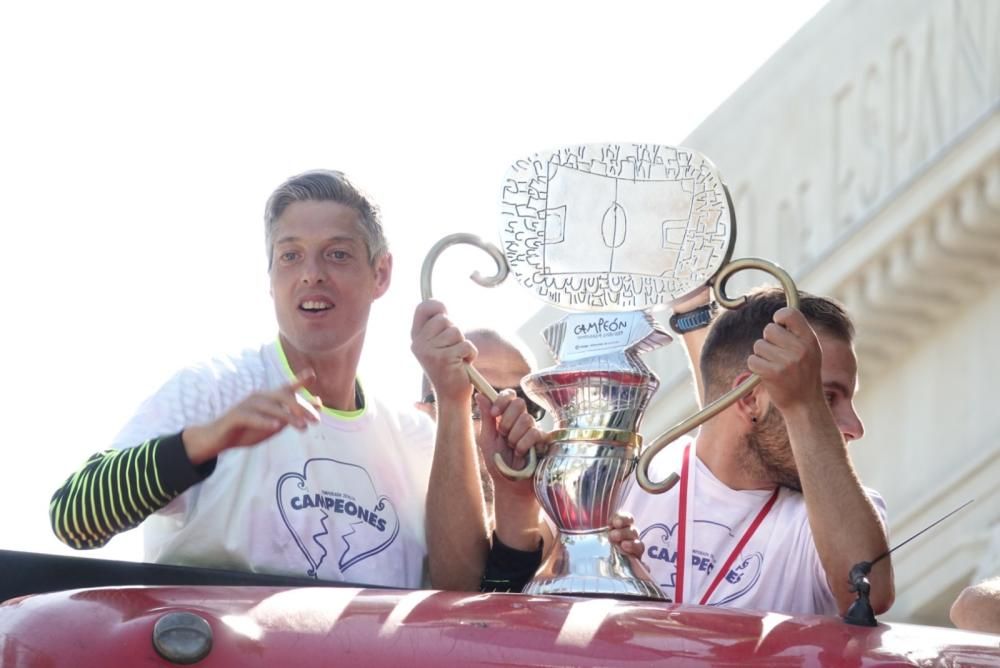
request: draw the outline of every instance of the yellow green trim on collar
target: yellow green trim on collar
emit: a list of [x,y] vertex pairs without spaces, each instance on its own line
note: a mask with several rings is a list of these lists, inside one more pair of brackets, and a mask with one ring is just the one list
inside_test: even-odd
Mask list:
[[[362,408],[351,411],[343,411],[331,408],[323,405],[320,410],[325,414],[343,420],[352,420],[357,419],[363,416],[366,410],[366,406],[367,402],[361,384],[360,379],[355,377],[355,392],[361,398]],[[290,381],[295,378],[295,373],[291,368],[279,337],[275,342],[275,345],[278,356],[286,375]],[[315,397],[307,388],[303,387],[299,391],[306,396],[310,403],[315,403]]]

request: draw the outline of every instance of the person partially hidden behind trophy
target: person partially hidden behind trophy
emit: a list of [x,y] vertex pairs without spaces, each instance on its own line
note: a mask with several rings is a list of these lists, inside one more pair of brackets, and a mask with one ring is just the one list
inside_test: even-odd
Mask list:
[[[524,527],[513,514],[524,504],[518,497],[533,494],[531,486],[509,481],[494,468],[492,456],[484,458],[482,452],[511,452],[510,442],[522,451],[543,445],[544,434],[537,426],[545,411],[524,395],[519,381],[532,371],[526,352],[494,330],[478,329],[462,333],[449,319],[444,304],[430,299],[419,306],[414,317],[412,350],[425,371],[419,408],[438,421],[438,436],[428,498],[428,537],[447,547],[452,557],[443,573],[430,572],[435,586],[454,589],[479,590],[487,551],[500,563],[505,557],[504,544],[521,544]],[[631,517],[623,514],[614,518],[614,528],[609,537],[623,552],[641,556],[642,547]],[[500,396],[493,404],[472,387],[463,364],[471,362]],[[507,583],[496,582],[490,590],[509,590]],[[495,508],[495,501],[513,506]],[[514,566],[521,555],[513,551]],[[495,494],[494,487],[501,487],[501,493]],[[535,542],[540,540],[533,526]]]
[[[748,395],[703,425],[695,438],[672,444],[651,463],[650,478],[656,482],[677,471],[682,481],[664,494],[652,495],[633,485],[623,507],[634,515],[645,547],[643,561],[667,596],[676,602],[765,610],[790,614],[843,614],[857,596],[849,589],[848,574],[855,563],[876,558],[887,550],[884,501],[873,491],[863,488],[848,456],[847,443],[861,437],[864,429],[852,403],[857,387],[857,363],[853,348],[854,326],[841,306],[831,300],[802,293],[800,309],[787,309],[782,291],[767,288],[753,292],[743,307],[719,314],[708,329],[697,328],[709,318],[677,318],[691,359],[700,361],[695,376],[707,404],[757,372],[763,381]],[[508,542],[502,560],[488,554],[484,580],[511,580],[515,589],[539,566],[542,550],[532,551],[540,535],[546,547],[553,544],[548,524],[536,521],[538,504],[527,492],[501,499],[511,486],[497,484],[497,509],[520,527],[521,542]],[[888,557],[873,566],[870,599],[876,614],[888,610],[894,599],[892,566]]]
[[434,443],[433,423],[416,410],[396,411],[365,393],[356,375],[372,304],[389,289],[392,263],[376,207],[339,172],[313,171],[290,178],[272,193],[265,208],[265,235],[270,283],[278,327],[277,340],[260,348],[181,371],[141,406],[109,448],[94,455],[55,492],[50,508],[51,525],[58,539],[79,550],[100,547],[117,534],[145,522],[145,556],[147,561],[403,587],[421,586],[426,557],[433,572],[447,570],[435,561],[452,557],[425,542],[425,500]]

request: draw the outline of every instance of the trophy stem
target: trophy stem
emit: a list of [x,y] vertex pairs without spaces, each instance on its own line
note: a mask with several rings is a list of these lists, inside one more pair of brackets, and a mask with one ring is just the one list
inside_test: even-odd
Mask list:
[[671,601],[659,588],[639,560],[622,553],[614,547],[609,538],[609,528],[585,533],[560,533],[559,538],[549,557],[532,580],[524,588],[523,593],[534,595],[580,595],[596,597],[628,598],[666,602]]

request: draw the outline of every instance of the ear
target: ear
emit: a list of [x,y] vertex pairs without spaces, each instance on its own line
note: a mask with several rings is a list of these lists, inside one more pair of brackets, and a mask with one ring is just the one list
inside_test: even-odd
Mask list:
[[[760,421],[766,414],[770,405],[770,399],[766,390],[759,384],[748,393],[733,404],[734,408],[748,426],[756,421]],[[752,375],[749,371],[744,371],[733,379],[730,389],[734,389]]]
[[377,260],[373,268],[375,276],[375,287],[373,299],[377,299],[384,295],[390,286],[393,262],[391,253],[386,252]]

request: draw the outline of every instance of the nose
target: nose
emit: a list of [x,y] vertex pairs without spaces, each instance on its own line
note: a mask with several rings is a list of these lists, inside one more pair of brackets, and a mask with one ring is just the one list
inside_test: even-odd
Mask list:
[[302,265],[302,270],[301,279],[304,284],[311,285],[322,283],[325,281],[325,268],[322,259],[313,255],[308,255]]
[[864,426],[852,403],[850,404],[835,417],[839,429],[846,442],[850,442],[862,438],[864,434]]

